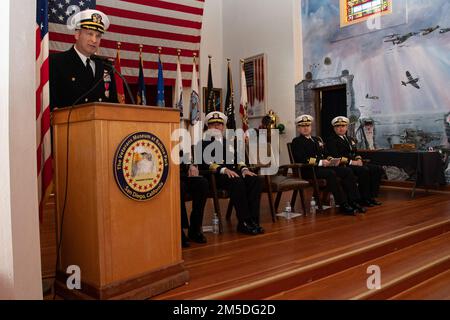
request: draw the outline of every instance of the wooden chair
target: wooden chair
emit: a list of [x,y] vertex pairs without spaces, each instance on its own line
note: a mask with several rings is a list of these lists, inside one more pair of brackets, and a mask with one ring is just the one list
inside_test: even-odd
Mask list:
[[[274,205],[275,213],[278,209],[283,192],[293,191],[291,199],[291,207],[294,207],[296,202],[297,193],[299,193],[301,198],[301,203],[303,211],[306,215],[306,209],[304,191],[307,188],[311,187],[310,183],[302,178],[300,172],[299,172],[301,165],[295,164],[286,165],[280,166],[278,173],[275,175],[269,176],[265,176],[265,188],[262,190],[267,193],[269,198],[269,202],[273,202],[273,192],[277,192]],[[292,176],[289,176],[289,170],[292,170],[293,174]]]
[[321,212],[323,209],[323,201],[321,197],[320,196],[320,192],[322,191],[325,199],[328,193],[326,191],[327,184],[325,179],[317,179],[314,166],[309,165],[305,164],[297,164],[295,163],[292,151],[292,143],[287,143],[288,153],[289,153],[289,157],[291,164],[296,165],[300,165],[298,172],[301,178],[301,168],[304,167],[309,167],[312,171],[312,179],[308,179],[309,184],[313,187],[314,197],[317,199],[318,203],[318,207]]
[[[272,221],[272,222],[276,222],[276,215],[283,192],[293,191],[293,195],[291,199],[291,206],[294,207],[295,205],[297,193],[300,193],[302,208],[306,214],[306,210],[304,192],[305,189],[311,187],[309,182],[301,178],[300,168],[302,165],[297,164],[283,165],[278,168],[278,172],[273,175],[261,175],[261,170],[268,167],[268,165],[255,164],[257,165],[250,165],[249,169],[259,174],[263,188],[262,189],[262,193],[267,193],[268,200]],[[232,206],[229,205],[227,212],[226,219],[230,221],[232,210]],[[289,169],[296,172],[293,176],[288,176]],[[248,145],[246,148],[246,157],[248,162]],[[274,202],[273,195],[275,191],[277,194]],[[269,151],[272,144],[268,143]]]

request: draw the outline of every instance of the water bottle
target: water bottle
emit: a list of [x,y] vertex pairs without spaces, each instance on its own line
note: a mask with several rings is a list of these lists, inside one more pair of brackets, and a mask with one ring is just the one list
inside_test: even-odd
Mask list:
[[316,213],[316,203],[314,197],[312,197],[310,204],[310,213],[311,215],[315,215]]
[[219,219],[217,213],[214,213],[212,221],[212,231],[214,234],[218,234],[219,232]]
[[292,210],[291,205],[292,204],[288,201],[286,204],[285,210],[286,218],[287,219],[291,219],[292,216],[291,215]]
[[336,204],[335,203],[335,199],[333,195],[334,194],[330,194],[330,204],[329,202],[330,207],[335,208]]

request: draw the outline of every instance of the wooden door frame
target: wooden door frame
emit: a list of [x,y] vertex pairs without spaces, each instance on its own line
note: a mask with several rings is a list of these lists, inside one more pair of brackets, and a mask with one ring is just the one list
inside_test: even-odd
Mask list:
[[324,87],[315,88],[313,89],[314,93],[314,111],[316,116],[315,123],[315,135],[317,136],[321,136],[322,134],[320,125],[321,121],[321,108],[322,110],[321,96],[322,92],[327,91],[331,91],[340,89],[344,89],[347,90],[347,85],[345,84],[339,84],[341,85],[336,85]]

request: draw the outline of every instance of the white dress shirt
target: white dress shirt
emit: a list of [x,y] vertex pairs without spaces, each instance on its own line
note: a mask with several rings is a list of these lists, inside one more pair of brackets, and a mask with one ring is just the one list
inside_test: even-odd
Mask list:
[[[76,47],[75,45],[74,48],[80,58],[85,66],[86,66],[86,62],[88,58],[89,57],[87,57],[80,52]],[[90,61],[90,65],[93,71],[94,75],[95,78],[95,62],[91,60]]]

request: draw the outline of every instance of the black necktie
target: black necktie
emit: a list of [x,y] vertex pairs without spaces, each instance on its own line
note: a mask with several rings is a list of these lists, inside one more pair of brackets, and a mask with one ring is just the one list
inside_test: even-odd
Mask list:
[[89,76],[89,78],[92,82],[93,81],[95,77],[94,78],[94,73],[92,68],[90,64],[91,59],[90,61],[89,57],[86,61],[86,70]]
[[350,149],[352,149],[352,146],[347,136],[346,135],[342,136],[344,137],[344,141],[346,142]]

